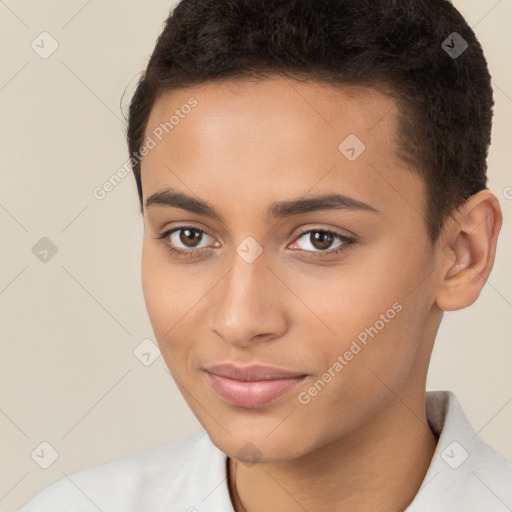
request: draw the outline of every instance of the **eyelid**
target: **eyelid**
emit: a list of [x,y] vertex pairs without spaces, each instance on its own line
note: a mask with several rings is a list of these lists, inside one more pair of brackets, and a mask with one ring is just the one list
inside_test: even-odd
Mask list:
[[322,226],[307,226],[295,236],[297,238],[301,236],[306,233],[318,231],[330,233],[334,234],[342,238],[351,239],[357,239],[356,235],[348,230],[345,229],[346,234],[342,232],[337,228]]
[[[291,245],[295,244],[303,235],[313,232],[322,232],[331,234],[336,238],[342,242],[339,246],[332,249],[314,251],[302,249],[293,249],[294,252],[310,253],[312,258],[318,257],[335,255],[351,247],[357,240],[356,235],[346,235],[337,231],[333,228],[329,228],[322,226],[304,227],[302,231],[295,235],[294,240]],[[183,257],[198,255],[209,249],[209,246],[189,249],[180,248],[175,247],[167,238],[177,231],[188,229],[192,229],[206,235],[214,240],[217,240],[212,236],[204,229],[193,225],[189,223],[184,223],[172,227],[161,232],[156,239],[164,244],[170,252]],[[217,241],[214,243],[220,243]]]
[[325,257],[336,256],[352,248],[356,241],[357,241],[355,236],[348,236],[339,232],[335,229],[322,227],[311,227],[303,229],[303,231],[296,235],[291,245],[294,245],[305,235],[309,233],[318,232],[328,233],[341,243],[336,247],[323,250],[310,250],[298,248],[299,249],[291,249],[295,252],[309,254],[308,258],[312,259]]
[[[169,245],[171,245],[167,239],[173,234],[178,231],[189,229],[191,229],[209,237],[216,242],[213,242],[217,244],[220,243],[204,229],[190,224],[184,224],[171,227],[172,228],[164,229],[155,239],[165,242]],[[202,247],[198,248],[186,249],[179,248],[176,250],[194,252],[198,252],[203,249],[207,249],[209,247]]]
[[298,237],[308,232],[313,231],[320,231],[332,233],[343,238],[352,240],[357,241],[359,237],[352,231],[346,228],[336,227],[332,226],[328,226],[320,224],[314,225],[309,224],[304,226],[304,229],[300,228],[298,229],[302,230],[295,236]]
[[158,230],[159,235],[158,238],[162,238],[168,236],[176,231],[188,229],[193,229],[206,235],[215,240],[216,240],[216,237],[212,236],[206,228],[195,225],[191,221],[175,224],[170,227]]
[[341,249],[343,247],[347,248],[359,241],[359,237],[352,232],[346,229],[337,228],[318,225],[314,226],[309,225],[303,228],[299,233],[295,235],[292,245],[296,243],[303,235],[313,232],[322,232],[332,234],[337,239],[343,243],[336,248],[332,249],[332,248],[321,251],[322,250],[315,251],[311,251],[303,249],[294,249],[292,250],[327,256],[336,254],[336,251]]

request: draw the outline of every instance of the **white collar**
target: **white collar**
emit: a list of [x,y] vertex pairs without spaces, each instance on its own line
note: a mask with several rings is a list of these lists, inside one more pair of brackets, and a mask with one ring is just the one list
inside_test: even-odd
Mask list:
[[[512,463],[479,438],[468,421],[457,398],[451,391],[427,391],[426,400],[427,419],[431,428],[439,437],[434,455],[419,491],[405,512],[440,512],[460,510],[466,512],[512,512]],[[190,455],[184,463],[181,471],[173,481],[162,504],[161,511],[178,510],[197,512],[234,512],[230,499],[227,481],[227,456],[213,444],[205,431],[196,434]]]
[[414,500],[406,510],[411,512],[460,510],[466,512],[512,512],[512,463],[478,437],[466,416],[456,396],[451,391],[429,391],[426,396],[427,419],[431,428],[439,437],[437,446],[430,465],[420,488]]

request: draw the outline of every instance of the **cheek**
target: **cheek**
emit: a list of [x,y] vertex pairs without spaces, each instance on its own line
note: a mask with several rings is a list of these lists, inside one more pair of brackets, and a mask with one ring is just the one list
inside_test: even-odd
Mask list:
[[145,242],[143,246],[141,276],[143,293],[148,314],[153,330],[163,353],[168,347],[164,345],[164,340],[175,337],[179,330],[180,322],[185,317],[193,302],[193,297],[187,297],[192,294],[197,294],[197,282],[194,286],[190,279],[184,279],[184,274],[177,265],[171,265],[166,259],[162,248],[153,246],[153,244]]
[[173,263],[163,249],[149,241],[144,244],[142,254],[142,262],[141,273],[143,293],[148,314],[156,339],[165,361],[171,373],[182,374],[185,365],[194,366],[191,362],[196,359],[195,352],[197,340],[202,338],[201,333],[204,325],[206,304],[209,298],[208,294],[218,278],[216,273],[193,265],[179,264]]
[[[322,320],[336,333],[327,336],[314,346],[309,346],[310,358],[318,372],[313,380],[300,390],[298,410],[306,414],[303,425],[313,430],[315,422],[314,418],[321,418],[326,432],[335,437],[342,431],[348,432],[367,420],[398,392],[410,377],[417,352],[419,339],[428,310],[424,295],[419,289],[417,294],[408,294],[410,290],[396,279],[383,282],[383,274],[366,274],[367,286],[362,286],[359,278],[354,272],[350,278],[347,274],[340,275],[336,286],[323,287],[324,294],[310,293],[308,303],[313,311],[322,311]],[[316,339],[307,328],[308,319],[303,321],[305,339]]]
[[312,360],[316,360],[319,372],[328,371],[341,355],[343,368],[338,374],[345,376],[334,380],[348,392],[350,388],[360,390],[384,386],[379,377],[392,388],[398,388],[407,377],[416,354],[419,339],[429,308],[429,295],[426,282],[412,291],[425,276],[421,265],[417,265],[414,259],[407,262],[389,254],[387,259],[385,250],[379,250],[379,260],[362,262],[333,270],[329,275],[323,269],[310,273],[297,273],[293,281],[294,292],[316,315],[296,316],[306,344],[308,339],[318,339],[318,328],[324,333],[321,343],[310,347]]
[[173,304],[176,297],[176,293],[172,293],[172,276],[165,272],[161,262],[161,258],[157,257],[156,250],[148,245],[148,243],[144,243],[142,255],[142,271],[141,273],[143,293],[149,317],[156,335],[161,330],[163,323],[167,323],[168,319],[167,313],[174,311]]
[[178,320],[184,316],[193,303],[194,297],[201,295],[201,277],[195,277],[190,267],[186,267],[172,263],[164,248],[145,238],[142,254],[142,287],[146,305],[150,318],[159,331],[163,329],[169,330]]

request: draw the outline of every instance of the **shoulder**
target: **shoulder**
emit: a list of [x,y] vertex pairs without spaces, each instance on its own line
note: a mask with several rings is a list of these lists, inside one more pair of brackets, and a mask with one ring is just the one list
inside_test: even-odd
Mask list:
[[67,511],[84,512],[103,510],[127,511],[157,508],[173,482],[188,477],[182,473],[198,472],[203,465],[203,459],[214,456],[219,460],[222,455],[211,442],[206,432],[203,431],[186,439],[139,453],[125,458],[67,475],[43,490],[28,502],[19,512]]
[[418,493],[406,512],[424,512],[428,510],[463,510],[467,512],[500,512],[512,506],[512,463],[495,449],[481,439],[471,425],[454,393],[445,390],[427,392],[427,416],[430,427],[438,437],[438,443],[429,468]]

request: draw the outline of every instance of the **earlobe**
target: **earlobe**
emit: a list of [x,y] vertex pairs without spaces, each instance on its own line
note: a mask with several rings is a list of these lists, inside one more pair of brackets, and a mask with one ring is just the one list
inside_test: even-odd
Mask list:
[[467,307],[475,302],[487,280],[494,263],[497,241],[502,222],[502,213],[496,196],[486,189],[472,196],[468,200],[449,223],[446,235],[440,247],[440,261],[444,271],[444,276],[436,298],[436,303],[440,309],[447,311],[461,309]]

